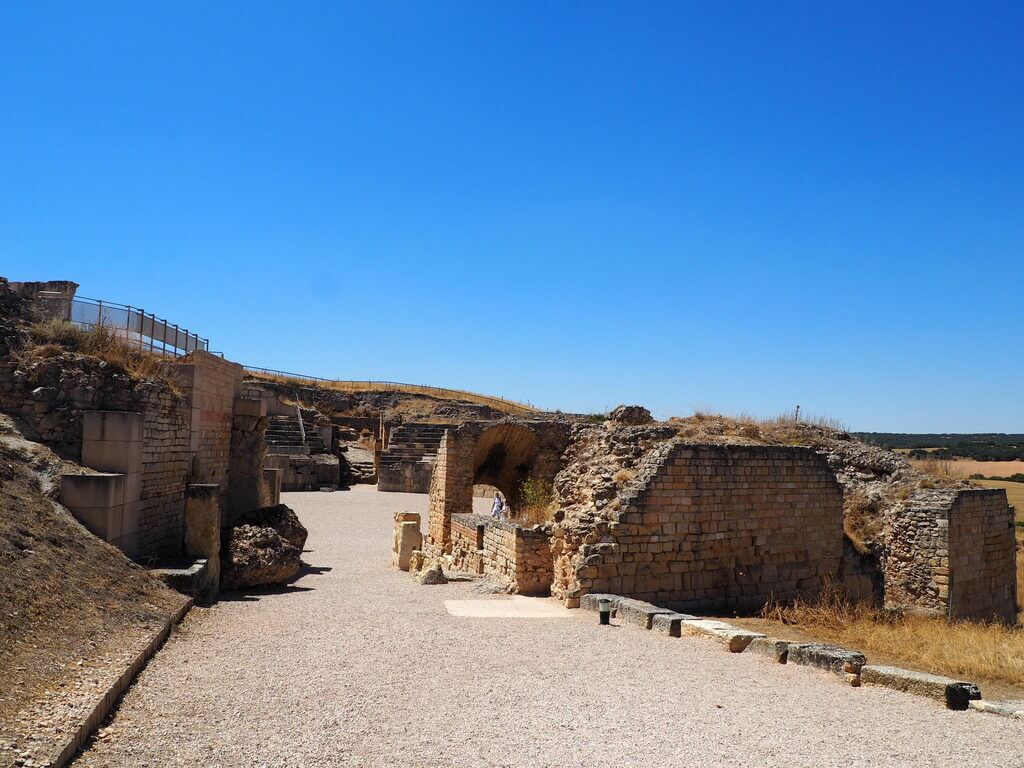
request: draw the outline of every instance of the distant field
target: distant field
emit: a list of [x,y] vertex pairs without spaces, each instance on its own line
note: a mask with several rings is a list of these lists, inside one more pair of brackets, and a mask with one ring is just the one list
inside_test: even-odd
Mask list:
[[[973,474],[980,474],[986,477],[1008,477],[1018,473],[1024,473],[1024,461],[1020,460],[1006,461],[980,461],[969,459],[949,459],[938,462],[953,475],[958,477],[967,478]],[[910,462],[919,469],[927,469],[930,460],[918,460],[914,459]]]

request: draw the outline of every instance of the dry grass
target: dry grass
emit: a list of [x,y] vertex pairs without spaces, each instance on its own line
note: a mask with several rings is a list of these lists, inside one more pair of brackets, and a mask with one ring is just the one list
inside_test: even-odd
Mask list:
[[931,472],[937,466],[951,478],[967,479],[976,474],[986,477],[1009,477],[1016,473],[1024,473],[1024,461],[1019,460],[1007,461],[980,461],[968,459],[955,459],[938,461],[931,458],[926,459],[912,459],[911,464],[922,471]]
[[49,320],[32,324],[28,330],[32,345],[21,351],[21,358],[51,358],[67,352],[82,354],[100,359],[134,378],[158,378],[172,385],[176,383],[172,368],[163,356],[141,349],[119,337],[113,329],[102,325],[86,330],[67,321]]
[[[827,589],[819,601],[812,604],[799,601],[790,606],[770,605],[763,610],[763,618],[795,626],[821,638],[861,651],[867,655],[893,659],[913,668],[954,677],[989,680],[1015,686],[1024,686],[1024,630],[993,623],[948,622],[940,618],[902,616],[884,612],[865,603],[850,605],[839,590]],[[1022,575],[1018,570],[1018,585]]]
[[759,418],[749,414],[725,415],[698,409],[689,417],[672,417],[667,422],[675,427],[680,437],[690,440],[714,442],[718,440],[783,445],[813,445],[823,440],[825,433],[846,431],[843,423],[835,418],[805,414],[787,413],[771,418]]
[[535,413],[539,410],[528,404],[466,391],[420,385],[414,385],[390,382],[333,380],[329,381],[248,371],[246,374],[256,379],[294,386],[311,386],[344,392],[364,392],[395,391],[444,399],[461,400],[492,407],[497,410],[513,414],[524,414]]
[[635,474],[633,470],[625,468],[619,468],[612,477],[613,482],[619,487],[623,486],[634,478]]
[[884,526],[884,518],[879,508],[879,504],[860,491],[854,491],[847,494],[844,500],[844,531],[848,539],[860,553],[865,554],[871,551],[871,544],[880,539]]

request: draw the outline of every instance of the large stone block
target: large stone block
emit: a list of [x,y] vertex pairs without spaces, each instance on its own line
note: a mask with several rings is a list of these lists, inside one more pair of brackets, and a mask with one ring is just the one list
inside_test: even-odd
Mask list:
[[626,623],[630,623],[645,629],[651,629],[654,615],[674,613],[672,611],[659,607],[647,602],[630,598],[619,598],[615,611],[616,618]]
[[396,521],[393,551],[393,562],[400,570],[409,571],[413,552],[422,549],[422,535],[420,529],[420,523],[416,521]]
[[694,619],[680,621],[680,631],[685,634],[698,635],[703,635],[724,643],[730,652],[737,653],[744,651],[752,641],[763,636],[759,633],[751,632],[720,621],[704,619]]
[[864,654],[840,647],[821,643],[790,643],[787,663],[809,666],[830,672],[845,679],[855,685],[859,684],[861,671],[866,662]]
[[861,681],[865,684],[884,686],[897,690],[927,697],[943,702],[950,710],[966,710],[972,700],[981,700],[981,692],[977,685],[941,676],[888,666],[868,665],[860,669]]

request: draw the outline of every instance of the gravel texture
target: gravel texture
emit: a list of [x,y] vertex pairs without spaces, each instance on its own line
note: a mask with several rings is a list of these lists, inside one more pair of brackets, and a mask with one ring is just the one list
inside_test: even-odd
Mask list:
[[823,671],[775,664],[760,655],[727,653],[719,643],[700,638],[678,638],[625,626],[599,627],[594,613],[575,611],[571,619],[465,618],[448,615],[444,600],[481,598],[467,581],[423,587],[389,565],[393,510],[426,511],[426,495],[383,494],[359,485],[349,492],[284,495],[310,531],[305,560],[317,569],[302,577],[293,590],[226,600],[209,610],[196,610],[142,674],[112,721],[74,765],[79,766],[404,766],[631,766],[635,765],[822,766],[1024,766],[1024,722],[977,712],[952,712],[927,699],[878,688],[851,689]]

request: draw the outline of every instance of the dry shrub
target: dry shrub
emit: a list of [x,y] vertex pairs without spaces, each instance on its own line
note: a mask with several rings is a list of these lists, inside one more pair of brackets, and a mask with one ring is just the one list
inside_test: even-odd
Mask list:
[[552,521],[557,508],[552,483],[529,478],[520,486],[518,511],[514,513],[514,521],[524,526],[541,525]]
[[1009,627],[1001,624],[963,621],[949,622],[941,618],[901,615],[883,611],[867,603],[850,604],[840,588],[828,586],[817,601],[813,603],[798,600],[790,605],[769,604],[762,612],[763,618],[802,628],[815,635],[865,653],[869,658],[874,654],[921,670],[960,678],[989,680],[1014,685],[1024,685],[1024,632],[1018,627]]
[[669,424],[675,427],[680,437],[695,440],[722,438],[738,438],[755,442],[784,445],[802,445],[813,444],[822,439],[822,431],[846,431],[840,420],[824,416],[802,415],[798,418],[794,412],[767,419],[759,418],[746,413],[735,415],[716,414],[705,410],[697,410],[690,417],[669,419]]
[[626,468],[621,468],[611,477],[617,486],[623,486],[634,478],[635,474],[633,470]]
[[871,551],[871,545],[878,540],[882,533],[884,525],[883,518],[878,503],[859,491],[853,491],[844,497],[844,531],[847,537],[860,553],[865,554]]
[[52,319],[32,324],[28,330],[33,345],[22,351],[24,355],[39,357],[52,357],[65,352],[73,352],[97,358],[136,378],[159,378],[174,387],[175,378],[170,367],[162,356],[141,348],[119,336],[114,329],[101,324],[88,329],[83,329],[68,321]]
[[943,481],[955,480],[962,479],[961,473],[955,465],[955,462],[948,460],[941,460],[933,458],[928,458],[920,461],[914,462],[914,466],[926,474]]

